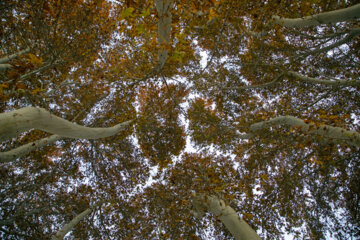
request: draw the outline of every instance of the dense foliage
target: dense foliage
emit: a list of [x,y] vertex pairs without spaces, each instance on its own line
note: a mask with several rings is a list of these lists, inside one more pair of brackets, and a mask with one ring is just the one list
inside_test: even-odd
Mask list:
[[[64,138],[8,162],[0,162],[0,237],[4,239],[48,239],[78,214],[90,207],[94,210],[73,228],[67,239],[230,239],[232,234],[213,216],[208,214],[202,219],[193,218],[189,199],[193,192],[217,195],[234,209],[265,239],[280,239],[289,234],[298,239],[360,238],[360,137],[360,78],[360,39],[359,18],[333,23],[320,23],[313,26],[298,27],[284,26],[284,21],[275,21],[274,15],[286,18],[300,18],[356,5],[356,0],[305,0],[301,1],[279,0],[259,1],[237,0],[171,0],[169,11],[162,16],[152,0],[107,1],[103,0],[37,0],[31,1],[8,0],[0,2],[0,59],[24,51],[6,63],[12,66],[0,70],[0,113],[7,112],[29,106],[43,108],[63,119],[88,127],[108,127],[133,119],[131,126],[111,137],[93,140]],[[51,135],[39,130],[32,130],[0,143],[2,153]],[[267,122],[282,116],[293,116],[307,124],[307,128],[288,124],[285,120]],[[161,37],[161,21],[171,16],[170,40]],[[324,134],[331,126],[353,132],[338,136]],[[265,123],[255,131],[254,123]]]

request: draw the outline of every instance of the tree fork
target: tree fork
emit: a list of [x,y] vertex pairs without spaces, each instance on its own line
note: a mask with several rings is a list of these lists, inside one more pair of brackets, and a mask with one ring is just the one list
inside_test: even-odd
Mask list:
[[259,240],[261,239],[258,235],[243,219],[239,217],[235,210],[228,205],[222,200],[215,196],[210,196],[202,194],[197,195],[193,193],[191,200],[193,207],[192,212],[196,218],[202,218],[204,215],[204,210],[205,210],[211,213],[221,220],[221,221],[226,227],[234,237],[237,240]]

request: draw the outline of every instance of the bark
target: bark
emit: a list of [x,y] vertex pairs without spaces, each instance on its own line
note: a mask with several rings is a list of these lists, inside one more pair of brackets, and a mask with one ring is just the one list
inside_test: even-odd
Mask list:
[[12,65],[8,64],[0,64],[0,71],[4,71],[8,69],[11,69],[12,67]]
[[307,123],[303,120],[292,116],[280,116],[267,121],[265,121],[253,124],[250,127],[250,131],[253,133],[257,133],[262,130],[263,130],[272,126],[283,125],[294,127],[301,127],[301,129],[307,132],[311,135],[318,136],[322,137],[324,142],[331,141],[335,143],[344,142],[352,146],[360,147],[360,135],[358,132],[352,131],[337,127],[333,127],[328,125],[323,124]]
[[314,84],[321,84],[331,86],[354,86],[352,87],[360,86],[360,80],[333,80],[319,79],[305,76],[295,72],[291,71],[290,71],[286,73],[288,74],[286,75],[293,77],[302,81]]
[[58,135],[53,135],[24,145],[6,152],[0,152],[0,163],[12,162],[13,161],[20,157],[25,155],[37,149],[50,144],[58,140],[60,140],[64,138]]
[[4,58],[0,58],[0,64],[6,63],[17,57],[26,53],[30,52],[30,48],[26,48],[28,49],[23,50],[11,55],[3,57]]
[[32,75],[47,69],[57,64],[55,63],[47,63],[47,64],[40,67],[39,68],[25,74],[20,77],[20,79],[21,81],[26,79]]
[[172,0],[156,0],[155,2],[155,6],[159,16],[158,29],[158,41],[161,45],[161,49],[159,53],[159,59],[158,57],[159,65],[160,70],[164,65],[168,57],[168,52],[167,45],[169,44],[171,31],[171,27],[172,15],[170,11],[171,1]]
[[253,85],[237,87],[222,87],[222,89],[229,90],[238,90],[253,89],[269,87],[274,85],[281,80],[284,74],[282,73],[281,73],[273,80],[269,82],[262,84],[257,85]]
[[314,26],[322,24],[327,24],[347,21],[358,18],[360,17],[360,4],[356,4],[356,5],[343,9],[336,10],[322,13],[314,15],[301,18],[293,18],[295,19],[287,18],[282,18],[278,16],[273,16],[273,19],[276,24],[287,27],[305,27]]
[[78,223],[82,220],[92,212],[92,210],[93,209],[89,208],[87,209],[75,217],[67,224],[60,230],[54,235],[52,236],[51,240],[62,240],[67,233]]
[[352,29],[348,35],[344,38],[343,39],[332,44],[326,47],[320,48],[306,53],[301,57],[304,58],[310,55],[318,54],[324,52],[326,52],[330,50],[340,46],[347,43],[355,37],[359,35],[360,35],[360,28],[355,28],[357,29]]
[[133,121],[127,121],[108,128],[93,128],[81,126],[70,122],[54,115],[42,108],[27,107],[16,110],[0,114],[0,141],[10,139],[18,135],[23,132],[34,128],[57,135],[68,138],[83,139],[97,139],[112,136],[116,134],[130,124]]
[[291,116],[281,116],[265,121],[255,123],[250,126],[250,132],[242,135],[238,136],[238,138],[243,139],[250,139],[261,133],[259,132],[273,126],[289,126],[295,128],[299,127],[310,135],[317,136],[319,137],[319,141],[325,142],[329,142],[338,143],[343,142],[351,146],[360,147],[360,133],[342,128],[338,127],[334,127],[329,125],[315,123],[305,122],[304,120]]
[[192,211],[195,217],[203,217],[204,213],[204,210],[213,214],[216,218],[220,219],[225,226],[230,232],[236,240],[260,240],[260,238],[254,230],[242,219],[238,215],[235,210],[228,205],[222,200],[215,196],[210,196],[202,194],[200,195],[196,195],[194,194],[191,198],[192,203],[193,207]]
[[350,86],[355,87],[360,86],[360,80],[335,80],[319,79],[305,76],[300,74],[293,71],[287,71],[289,72],[279,74],[275,79],[269,82],[262,84],[237,87],[223,87],[219,86],[221,89],[226,90],[240,90],[253,89],[269,87],[273,86],[278,83],[282,79],[284,75],[290,76],[302,81],[305,82],[313,84],[322,84],[324,85],[337,87],[338,86]]

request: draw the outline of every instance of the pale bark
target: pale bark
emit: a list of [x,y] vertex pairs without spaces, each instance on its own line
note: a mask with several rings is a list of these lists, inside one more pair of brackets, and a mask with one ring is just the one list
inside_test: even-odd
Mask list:
[[160,69],[163,67],[168,57],[168,52],[167,45],[168,45],[170,41],[171,27],[172,15],[170,11],[171,4],[171,0],[156,0],[155,2],[155,6],[159,16],[158,29],[158,41],[161,45],[161,49],[159,53],[158,63]]
[[291,71],[290,71],[286,73],[288,74],[286,75],[293,77],[302,81],[314,84],[321,84],[331,86],[360,86],[360,80],[333,80],[319,79],[305,76],[295,72]]
[[12,67],[12,65],[8,64],[0,64],[0,71],[4,71],[8,69],[11,69]]
[[67,233],[77,224],[92,212],[92,208],[89,208],[87,209],[75,217],[67,224],[60,230],[54,235],[52,236],[51,240],[62,240]]
[[291,116],[280,116],[269,120],[256,123],[250,125],[250,132],[238,136],[239,139],[251,139],[257,135],[261,135],[260,131],[267,129],[273,126],[289,126],[295,128],[299,127],[302,130],[313,136],[318,136],[317,141],[338,143],[343,142],[351,146],[360,147],[360,133],[342,128],[338,127],[334,127],[329,125],[307,122],[301,119]]
[[307,123],[303,120],[292,116],[280,116],[267,121],[263,121],[258,123],[252,124],[250,127],[250,131],[253,133],[257,133],[262,130],[266,129],[272,126],[283,125],[294,127],[299,127],[311,135],[318,136],[322,138],[324,142],[330,141],[336,143],[340,142],[344,142],[352,146],[360,147],[360,135],[358,132],[352,131],[337,127],[333,127],[328,125],[323,124]]
[[37,149],[50,144],[58,140],[65,138],[58,135],[51,135],[51,136],[32,142],[29,143],[16,148],[6,152],[0,152],[0,162],[3,163],[7,162],[11,162],[22,156],[23,156]]
[[18,135],[23,132],[35,128],[47,132],[58,135],[62,137],[80,139],[97,139],[112,136],[116,134],[130,124],[133,121],[127,121],[111,127],[105,128],[93,128],[81,126],[70,122],[54,115],[42,108],[27,107],[16,110],[0,114],[0,141],[10,139]]
[[305,27],[314,26],[322,24],[327,24],[347,21],[358,18],[360,17],[360,4],[356,4],[356,5],[343,9],[336,10],[322,13],[301,18],[282,18],[278,16],[273,16],[274,22],[282,26],[291,27]]
[[26,53],[30,52],[30,48],[26,48],[28,49],[23,50],[11,55],[3,57],[4,58],[0,58],[0,64],[6,63],[17,57]]
[[200,218],[204,215],[205,211],[212,213],[215,217],[221,220],[221,221],[233,236],[237,240],[260,240],[260,238],[254,230],[242,219],[238,215],[235,210],[228,205],[222,200],[215,196],[211,196],[202,194],[198,195],[193,194],[191,198],[192,204],[193,205],[192,212],[194,216]]

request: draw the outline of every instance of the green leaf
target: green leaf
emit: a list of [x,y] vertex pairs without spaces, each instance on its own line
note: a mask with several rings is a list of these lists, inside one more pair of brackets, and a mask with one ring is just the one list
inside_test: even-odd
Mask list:
[[150,15],[150,9],[146,9],[145,11],[145,9],[141,11],[141,15],[142,17],[146,17]]
[[124,10],[123,11],[121,14],[122,19],[123,18],[127,18],[132,16],[133,14],[134,8],[130,7],[128,8],[127,8]]
[[138,33],[140,33],[141,34],[146,32],[145,27],[143,24],[138,24],[140,25],[137,25],[136,29]]

